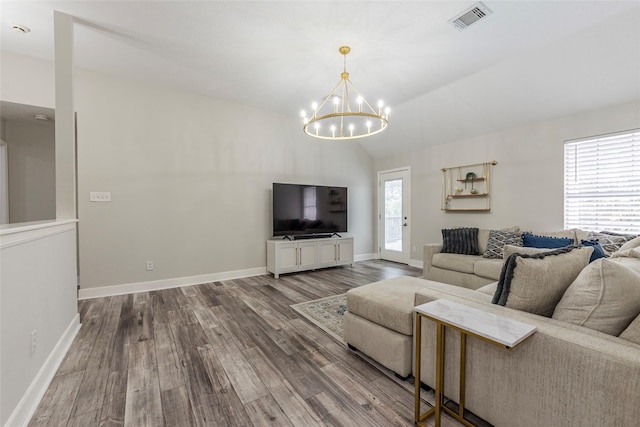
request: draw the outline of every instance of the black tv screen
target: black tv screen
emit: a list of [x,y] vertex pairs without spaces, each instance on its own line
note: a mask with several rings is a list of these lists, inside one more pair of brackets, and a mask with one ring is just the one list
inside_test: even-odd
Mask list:
[[335,233],[347,232],[347,187],[339,187],[293,184],[273,183],[273,236],[323,235]]

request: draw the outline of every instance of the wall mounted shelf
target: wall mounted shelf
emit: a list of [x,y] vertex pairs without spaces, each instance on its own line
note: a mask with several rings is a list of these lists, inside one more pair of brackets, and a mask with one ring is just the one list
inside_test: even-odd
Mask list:
[[492,166],[497,165],[497,161],[495,161],[466,165],[442,168],[443,176],[443,193],[441,209],[447,212],[485,212],[490,211],[490,205],[491,201],[490,197],[491,171]]
[[475,194],[455,194],[449,195],[449,197],[454,198],[459,198],[478,197],[485,197],[489,195],[488,193],[479,193]]

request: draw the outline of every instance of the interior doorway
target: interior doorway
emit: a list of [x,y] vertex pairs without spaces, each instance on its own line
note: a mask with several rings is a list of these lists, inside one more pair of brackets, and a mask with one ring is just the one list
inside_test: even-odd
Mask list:
[[378,216],[379,230],[378,236],[379,248],[379,255],[381,259],[407,264],[410,260],[410,207],[411,193],[410,170],[409,166],[397,169],[378,172],[379,194]]

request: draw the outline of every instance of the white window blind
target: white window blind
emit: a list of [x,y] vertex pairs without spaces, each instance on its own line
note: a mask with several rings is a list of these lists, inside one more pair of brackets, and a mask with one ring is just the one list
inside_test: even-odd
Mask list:
[[565,142],[564,229],[577,228],[593,231],[611,231],[631,234],[640,232],[640,128],[629,131],[597,137],[569,141]]

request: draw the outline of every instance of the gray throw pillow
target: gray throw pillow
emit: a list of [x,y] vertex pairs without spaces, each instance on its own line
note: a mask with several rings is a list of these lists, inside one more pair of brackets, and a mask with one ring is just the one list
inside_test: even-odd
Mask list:
[[632,240],[639,236],[631,235],[620,234],[609,232],[590,232],[586,240],[598,240],[599,244],[605,250],[605,255],[609,256],[620,249],[624,245],[628,242]]
[[442,229],[443,245],[441,252],[444,253],[462,254],[471,255],[479,255],[478,246],[478,228],[455,228],[453,229]]
[[527,255],[514,253],[505,261],[498,285],[492,303],[548,317],[553,314],[555,307],[562,297],[564,293],[581,271],[588,264],[593,248],[569,246],[542,253]]
[[503,248],[505,245],[522,246],[523,236],[522,238],[522,233],[502,230],[490,230],[486,251],[483,253],[483,257],[488,258],[503,258]]
[[611,335],[618,336],[640,312],[640,273],[627,266],[615,259],[600,258],[586,266],[566,291],[556,307],[553,315],[554,319],[582,326]]

